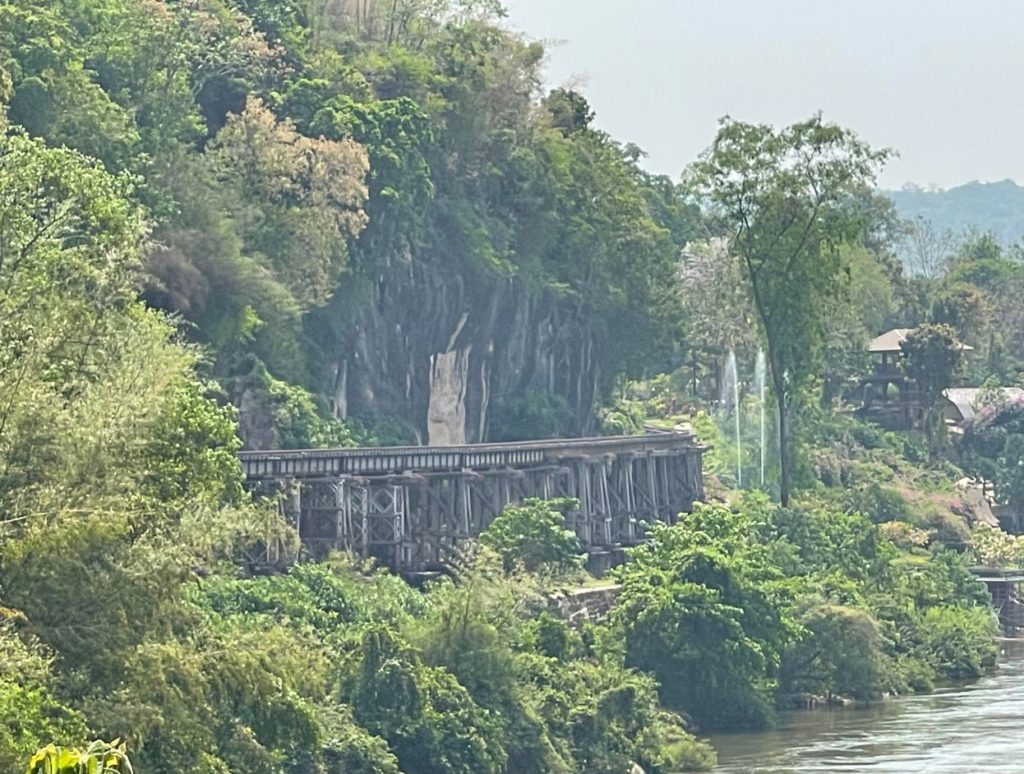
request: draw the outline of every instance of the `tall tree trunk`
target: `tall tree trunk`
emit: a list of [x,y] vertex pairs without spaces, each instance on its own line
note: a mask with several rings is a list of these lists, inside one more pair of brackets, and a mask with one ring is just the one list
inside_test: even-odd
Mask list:
[[[769,357],[773,386],[776,398],[778,410],[778,433],[780,460],[780,504],[784,507],[788,507],[790,494],[790,467],[788,411],[783,372],[773,353],[769,351]],[[771,349],[771,342],[769,338],[769,350]]]

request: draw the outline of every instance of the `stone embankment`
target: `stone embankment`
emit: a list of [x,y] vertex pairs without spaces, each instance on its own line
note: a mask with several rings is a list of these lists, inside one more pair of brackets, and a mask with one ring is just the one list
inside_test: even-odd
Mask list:
[[582,626],[585,622],[599,620],[608,614],[616,602],[621,585],[610,583],[605,585],[565,590],[548,595],[548,603],[550,611],[567,621],[572,627]]

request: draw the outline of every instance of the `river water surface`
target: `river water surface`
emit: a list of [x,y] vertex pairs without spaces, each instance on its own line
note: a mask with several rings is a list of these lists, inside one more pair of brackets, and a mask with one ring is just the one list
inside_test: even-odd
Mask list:
[[776,728],[762,732],[723,735],[711,738],[720,759],[715,772],[926,772],[933,774],[960,772],[1024,772],[1024,641],[1004,643],[1005,653],[997,673],[965,686],[941,689],[932,694],[885,701],[869,707],[782,713]]

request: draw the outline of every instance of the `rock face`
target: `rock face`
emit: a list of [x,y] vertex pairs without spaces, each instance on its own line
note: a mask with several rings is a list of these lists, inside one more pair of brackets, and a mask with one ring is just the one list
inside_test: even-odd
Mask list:
[[999,527],[999,521],[995,515],[990,504],[984,495],[981,487],[967,479],[963,479],[955,485],[959,500],[953,503],[952,510],[959,515],[965,518],[969,526],[977,524],[983,524],[993,527]]
[[604,618],[615,605],[621,588],[617,583],[598,587],[576,589],[560,593],[555,593],[548,596],[548,606],[550,611],[565,620],[572,626],[578,628],[585,622],[592,622]]
[[466,394],[470,377],[468,369],[472,344],[463,349],[456,349],[434,354],[430,358],[430,371],[427,418],[427,440],[430,445],[458,445],[467,443],[466,422]]
[[575,435],[593,431],[593,408],[601,378],[593,335],[567,298],[556,298],[550,290],[528,288],[519,278],[500,278],[472,267],[453,269],[448,262],[420,258],[391,265],[373,281],[372,300],[358,311],[347,330],[337,337],[338,352],[330,365],[334,380],[332,403],[335,416],[391,416],[403,418],[414,429],[419,443],[454,444],[487,441],[492,410],[499,402],[538,391],[561,395],[569,406],[568,430]]
[[243,440],[245,449],[276,449],[281,447],[280,437],[274,426],[271,407],[267,403],[266,395],[260,391],[244,386],[234,391],[233,399],[238,411],[239,433]]

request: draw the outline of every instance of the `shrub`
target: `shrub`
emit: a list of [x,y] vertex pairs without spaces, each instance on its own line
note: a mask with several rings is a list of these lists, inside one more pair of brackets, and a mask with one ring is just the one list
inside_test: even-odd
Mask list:
[[643,433],[644,423],[647,416],[647,408],[643,402],[626,398],[619,398],[611,405],[601,409],[598,413],[599,426],[600,432],[604,435],[634,435]]
[[496,714],[479,706],[455,677],[444,669],[425,665],[406,644],[385,629],[374,628],[363,635],[356,667],[343,681],[342,693],[351,703],[354,719],[371,733],[385,739],[397,759],[401,770],[410,774],[484,774],[501,772],[508,757],[502,742],[501,723]]
[[891,521],[879,525],[879,533],[882,538],[889,541],[899,548],[905,550],[910,550],[914,548],[921,548],[927,545],[929,540],[928,533],[905,522]]
[[963,518],[949,511],[935,507],[927,509],[917,520],[917,525],[929,532],[933,542],[937,542],[954,549],[962,549],[970,544],[970,532]]
[[780,689],[783,693],[846,696],[859,700],[875,698],[880,692],[880,682],[882,658],[880,636],[878,624],[869,612],[853,607],[829,604],[816,604],[806,610],[799,620],[807,634],[785,652],[780,677]]
[[789,592],[781,572],[773,563],[773,550],[758,538],[754,521],[745,513],[734,513],[722,506],[698,505],[692,514],[680,514],[680,522],[673,526],[655,525],[650,543],[631,550],[629,562],[614,572],[622,587],[614,616],[624,629],[627,666],[650,672],[660,681],[663,704],[693,718],[703,729],[765,726],[771,719],[771,673],[775,670],[792,627],[784,604]]
[[323,774],[346,774],[350,772],[358,772],[362,774],[399,774],[398,762],[384,739],[373,735],[355,723],[348,708],[341,712],[325,713],[323,734],[325,739],[322,745],[322,755],[324,763]]
[[998,632],[993,612],[980,607],[938,606],[927,609],[923,617],[923,635],[922,652],[928,663],[941,675],[948,678],[973,678],[980,677],[995,666],[998,653],[995,638]]
[[57,747],[51,744],[37,752],[29,762],[25,774],[85,774],[94,772],[131,774],[133,770],[123,745],[118,739],[109,744],[99,741],[92,742],[85,750],[81,750]]
[[529,498],[519,505],[506,507],[502,512],[480,536],[481,543],[495,550],[501,558],[507,572],[520,565],[530,572],[546,571],[556,573],[563,573],[579,568],[581,564],[580,545],[576,534],[565,527],[566,515],[580,505],[577,500],[566,498],[547,500]]
[[14,631],[13,624],[19,615],[0,606],[0,771],[16,771],[43,739],[61,744],[73,744],[86,739],[85,718],[73,709],[60,703],[54,696],[51,685],[54,681],[49,658],[41,648],[28,646]]
[[873,482],[857,489],[851,490],[847,493],[847,504],[850,510],[857,511],[869,517],[874,523],[879,524],[892,521],[909,521],[911,516],[908,506],[901,493],[892,487],[887,487]]
[[979,563],[989,567],[1020,566],[1024,561],[1024,541],[1021,537],[1011,535],[999,529],[987,525],[979,524],[971,531],[971,542],[974,553]]

